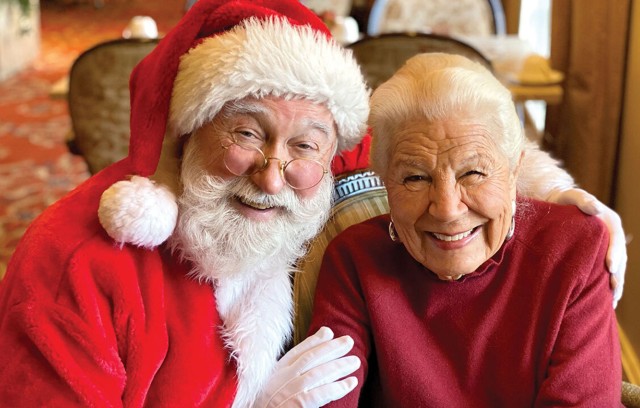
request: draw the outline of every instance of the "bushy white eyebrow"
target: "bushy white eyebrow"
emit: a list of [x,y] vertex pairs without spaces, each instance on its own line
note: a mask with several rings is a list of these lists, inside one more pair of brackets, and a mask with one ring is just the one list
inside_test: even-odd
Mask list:
[[[226,117],[233,115],[252,114],[268,114],[269,110],[264,106],[256,101],[252,100],[235,100],[226,104],[221,113]],[[326,123],[315,120],[309,120],[304,122],[305,126],[313,128],[323,133],[329,139],[334,129],[334,128]]]
[[227,117],[234,114],[250,114],[261,113],[266,114],[268,110],[264,106],[256,101],[248,100],[234,100],[226,104],[222,110],[222,114]]
[[333,129],[332,127],[323,122],[321,122],[314,120],[312,120],[307,123],[305,123],[306,126],[314,128],[325,134],[325,135],[328,139],[332,133]]

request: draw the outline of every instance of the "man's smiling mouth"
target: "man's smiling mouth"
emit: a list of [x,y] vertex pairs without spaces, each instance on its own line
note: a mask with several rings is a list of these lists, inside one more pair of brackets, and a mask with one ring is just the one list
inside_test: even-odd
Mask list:
[[253,201],[250,201],[249,199],[241,197],[237,197],[238,200],[243,204],[250,207],[255,208],[253,209],[264,210],[274,208],[274,206],[264,203],[257,202]]

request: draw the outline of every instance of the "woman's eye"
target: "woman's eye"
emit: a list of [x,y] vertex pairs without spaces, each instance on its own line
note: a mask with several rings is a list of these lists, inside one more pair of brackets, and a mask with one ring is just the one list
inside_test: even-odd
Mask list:
[[477,170],[471,170],[461,174],[463,175],[459,178],[459,182],[468,184],[472,184],[481,183],[486,178],[486,174],[481,171]]
[[404,182],[406,183],[417,182],[425,181],[425,177],[424,176],[416,175],[412,175],[404,178]]
[[419,191],[427,188],[430,182],[430,178],[426,176],[418,175],[411,175],[403,178],[403,185],[410,191]]
[[463,177],[474,176],[485,176],[485,174],[477,170],[472,170],[463,174]]

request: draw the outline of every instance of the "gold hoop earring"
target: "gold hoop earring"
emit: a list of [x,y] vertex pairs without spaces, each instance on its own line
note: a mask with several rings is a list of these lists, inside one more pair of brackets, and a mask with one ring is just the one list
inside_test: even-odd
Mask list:
[[516,203],[514,199],[512,202],[512,221],[508,232],[506,238],[507,241],[511,239],[513,237],[515,229],[515,221]]
[[390,237],[393,242],[397,242],[399,241],[399,237],[394,225],[393,220],[391,220],[388,227],[388,232]]

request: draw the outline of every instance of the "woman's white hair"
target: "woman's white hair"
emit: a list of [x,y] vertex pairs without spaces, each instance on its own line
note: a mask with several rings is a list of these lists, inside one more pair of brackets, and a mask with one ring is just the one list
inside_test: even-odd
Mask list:
[[385,178],[395,134],[407,121],[418,118],[434,121],[446,119],[461,113],[481,114],[490,130],[496,144],[509,160],[512,170],[516,168],[525,143],[524,131],[514,106],[510,92],[500,83],[490,71],[480,64],[458,55],[439,53],[425,53],[413,57],[387,81],[379,86],[372,95],[369,122],[372,134],[371,163],[373,170],[383,178]]

